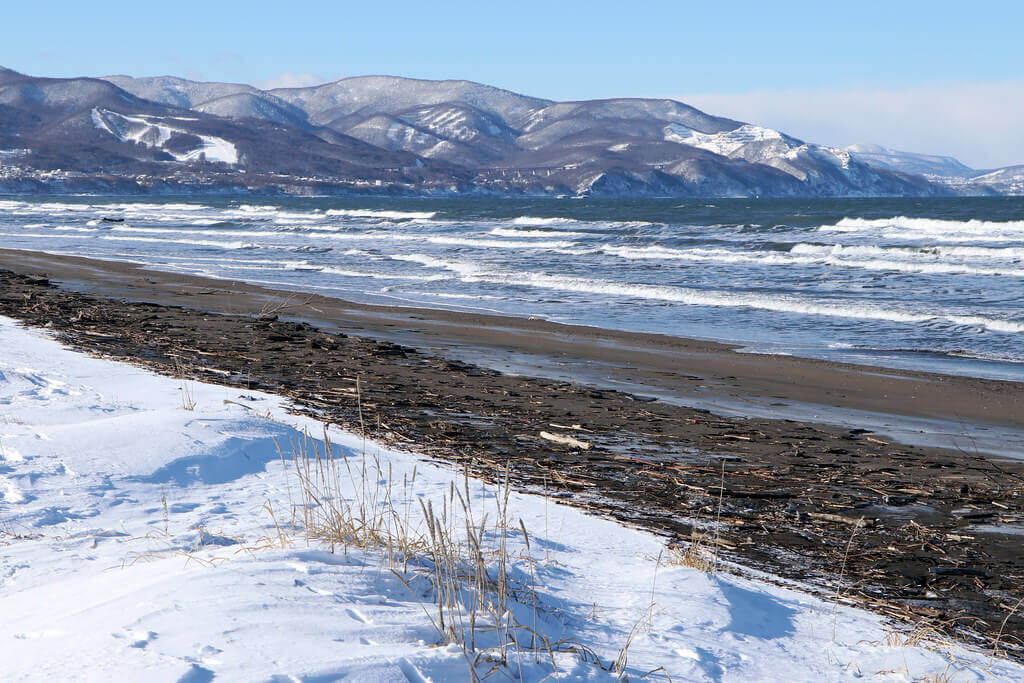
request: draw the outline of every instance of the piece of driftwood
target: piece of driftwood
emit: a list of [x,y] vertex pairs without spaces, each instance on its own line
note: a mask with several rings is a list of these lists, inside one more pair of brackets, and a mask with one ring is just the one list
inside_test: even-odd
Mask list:
[[544,431],[540,431],[539,436],[545,440],[583,450],[589,450],[593,447],[590,443],[579,440],[569,436],[555,434]]

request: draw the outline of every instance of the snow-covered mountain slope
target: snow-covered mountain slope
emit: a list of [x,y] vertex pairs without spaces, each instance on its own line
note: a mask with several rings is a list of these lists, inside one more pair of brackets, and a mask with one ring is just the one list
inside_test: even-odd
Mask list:
[[930,176],[966,178],[978,173],[954,157],[922,154],[894,150],[872,144],[856,144],[844,148],[856,158],[873,167],[908,173]]
[[1015,165],[991,171],[983,172],[971,178],[972,183],[990,187],[1002,193],[1007,194],[1019,195],[1024,194],[1024,165]]
[[191,108],[197,111],[227,118],[240,119],[249,118],[260,119],[291,126],[303,128],[308,126],[304,112],[286,103],[266,94],[236,93],[204,102]]
[[140,98],[167,105],[198,111],[228,118],[256,118],[293,126],[307,127],[306,114],[275,96],[249,85],[213,82],[200,82],[168,76],[144,78],[117,75],[102,78]]
[[240,94],[261,95],[264,93],[251,85],[214,82],[201,82],[170,76],[136,78],[124,75],[111,75],[101,79],[116,85],[120,88],[140,98],[175,107],[189,109],[223,97]]
[[[731,187],[736,194],[830,195],[915,194],[927,190],[927,182],[916,182],[885,171],[878,171],[852,159],[846,151],[807,143],[772,129],[711,116],[680,103],[654,100],[609,100],[585,103],[557,104],[535,114],[526,133],[516,140],[518,146],[538,153],[562,146],[578,147],[595,138],[608,143],[608,149],[620,151],[627,165],[639,165],[658,172],[678,177],[706,192],[712,187]],[[641,157],[635,153],[640,147],[628,141],[635,137],[669,144],[657,151],[649,144]],[[776,169],[799,182],[782,184],[765,167]],[[680,147],[702,150],[718,158],[697,157],[681,152]],[[720,180],[709,185],[702,174],[707,172]],[[723,185],[719,184],[724,177],[731,179]]]
[[361,121],[356,125],[346,129],[346,134],[372,145],[390,150],[411,152],[426,158],[445,160],[464,165],[470,160],[481,163],[485,162],[485,155],[470,145],[435,135],[430,131],[413,125],[406,121],[384,114],[380,114]]
[[[902,683],[917,680],[1006,681],[1024,678],[1024,666],[896,625],[837,600],[821,599],[771,580],[700,571],[671,558],[663,538],[593,516],[540,494],[497,495],[495,488],[417,454],[395,450],[291,414],[283,397],[158,376],[137,367],[72,352],[45,335],[0,317],[0,404],[5,408],[0,440],[0,664],[3,681],[81,680],[234,681],[468,681],[473,664],[479,680],[556,681],[674,680],[693,681],[855,681],[873,677]],[[454,486],[476,516],[490,520],[478,543],[480,559],[496,577],[500,556],[512,581],[503,613],[543,635],[552,647],[533,647],[524,627],[504,650],[494,646],[496,628],[484,617],[475,622],[473,656],[440,638],[429,559],[400,559],[398,548],[329,544],[303,534],[308,510],[363,506],[369,519],[390,509],[417,533],[426,533],[421,509],[441,510]],[[324,452],[324,438],[349,472],[334,479],[337,496],[317,504],[303,500],[292,449]],[[465,527],[457,504],[447,506],[444,519],[454,531]],[[474,584],[459,592],[460,608],[483,591]],[[503,499],[509,526],[491,530]],[[621,675],[605,670],[623,653]]]
[[517,129],[533,112],[551,103],[546,100],[526,96],[498,88],[468,81],[434,81],[385,76],[365,76],[344,79],[323,85],[304,88],[274,89],[267,92],[302,109],[314,123],[325,124],[355,113],[366,116],[382,113],[395,113],[417,107],[444,104],[459,103],[493,115]]

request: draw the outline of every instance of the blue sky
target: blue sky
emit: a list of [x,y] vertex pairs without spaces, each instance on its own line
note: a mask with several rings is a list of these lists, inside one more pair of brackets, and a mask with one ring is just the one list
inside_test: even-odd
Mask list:
[[[83,2],[17,3],[4,8],[0,42],[0,64],[34,75],[67,76],[124,73],[137,76],[173,74],[192,78],[270,84],[305,84],[354,75],[384,73],[425,78],[465,78],[557,100],[623,96],[670,96],[735,108],[721,113],[749,118],[762,113],[803,129],[788,131],[802,137],[874,134],[878,143],[899,146],[900,135],[855,119],[871,116],[871,107],[847,116],[852,129],[821,128],[819,118],[845,116],[826,106],[816,107],[816,93],[832,102],[841,93],[870,93],[883,98],[924,91],[947,92],[953,104],[960,89],[983,85],[1016,88],[1024,79],[1024,2],[920,2],[916,1],[802,2],[572,1],[500,3],[474,2],[229,2],[184,0],[172,3]],[[971,151],[970,145],[943,138],[941,121],[925,152]],[[777,113],[795,92],[806,120]],[[1001,155],[978,144],[972,163],[983,165]],[[1004,152],[1003,156],[1024,163],[1024,140]],[[1001,95],[988,104],[999,109],[1015,103]],[[920,118],[941,116],[932,100]],[[829,139],[820,142],[846,145],[859,139]]]

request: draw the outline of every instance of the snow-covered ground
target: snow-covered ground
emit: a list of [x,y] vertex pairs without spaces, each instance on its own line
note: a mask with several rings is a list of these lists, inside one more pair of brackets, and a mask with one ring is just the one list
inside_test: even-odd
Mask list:
[[[0,650],[2,680],[117,680],[433,681],[469,679],[468,664],[460,648],[441,644],[431,620],[431,586],[411,568],[403,579],[389,570],[382,551],[319,547],[290,525],[299,496],[293,466],[278,455],[309,433],[323,437],[322,426],[288,414],[283,398],[156,376],[148,371],[71,352],[42,334],[0,317]],[[522,522],[531,535],[529,549],[521,532],[506,533],[512,576],[535,586],[540,603],[510,606],[521,622],[534,620],[551,641],[566,640],[591,648],[606,666],[613,662],[637,625],[628,653],[628,675],[633,679],[660,667],[675,680],[909,680],[930,675],[955,675],[953,680],[1024,680],[1024,667],[954,646],[936,649],[893,645],[891,630],[875,615],[723,572],[709,574],[667,561],[659,538],[584,514],[544,496],[511,495],[510,518]],[[452,468],[331,430],[328,437],[354,470],[386,471],[412,499],[441,501],[461,477]],[[539,680],[551,672],[550,657],[513,649],[506,666],[491,679]],[[554,655],[562,679],[613,679],[614,675],[568,654]],[[494,490],[470,481],[470,504],[480,510],[495,503]],[[494,666],[481,659],[480,676]]]

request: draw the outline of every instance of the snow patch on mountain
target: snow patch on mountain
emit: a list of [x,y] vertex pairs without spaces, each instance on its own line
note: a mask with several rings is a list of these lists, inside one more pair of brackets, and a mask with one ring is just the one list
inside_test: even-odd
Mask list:
[[734,130],[712,134],[703,133],[679,124],[673,123],[665,127],[665,140],[703,149],[725,156],[729,156],[751,142],[770,140],[782,140],[786,137],[778,131],[750,124],[745,124]]
[[137,142],[149,147],[160,148],[178,161],[187,162],[199,160],[201,156],[211,162],[220,162],[233,165],[238,163],[238,152],[234,144],[220,137],[201,135],[195,135],[202,142],[198,147],[185,151],[176,151],[165,149],[165,145],[175,134],[193,135],[189,130],[168,125],[165,118],[154,122],[154,117],[144,115],[130,116],[104,109],[94,108],[91,113],[92,121],[97,128],[110,134],[123,142]]

